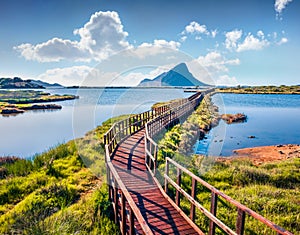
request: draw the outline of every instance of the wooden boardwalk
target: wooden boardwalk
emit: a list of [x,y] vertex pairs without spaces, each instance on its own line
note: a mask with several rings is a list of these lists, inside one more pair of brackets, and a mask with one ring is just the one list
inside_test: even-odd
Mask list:
[[[107,180],[109,187],[109,198],[112,203],[115,222],[120,225],[121,235],[148,234],[205,234],[194,223],[196,216],[196,210],[208,219],[208,235],[216,235],[216,228],[221,229],[225,234],[236,235],[243,235],[245,231],[246,217],[251,217],[265,226],[277,234],[288,235],[292,234],[221,192],[170,158],[166,157],[164,179],[164,187],[161,186],[156,177],[158,144],[152,139],[165,128],[173,126],[185,120],[196,108],[202,102],[204,95],[214,90],[207,90],[195,94],[186,99],[179,100],[167,105],[155,108],[143,113],[128,116],[130,117],[114,124],[104,136],[105,150],[105,157],[107,169]],[[218,202],[236,208],[236,219],[235,227],[230,227],[222,222],[222,218],[218,218]],[[211,194],[210,198],[211,204],[209,211],[197,200],[198,185]],[[182,196],[190,202],[190,215],[184,213],[180,204]],[[183,172],[192,184],[190,190],[186,191],[182,188],[181,177]],[[168,195],[169,187],[175,189],[175,201]],[[175,180],[169,173],[170,166],[177,171]]]
[[[117,147],[115,153],[112,158],[112,162],[122,181],[127,188],[131,196],[141,212],[142,215],[154,234],[199,234],[185,219],[162,194],[145,165],[145,154],[144,137],[145,131],[142,129],[126,139]],[[142,230],[137,233],[143,234]],[[137,231],[139,226],[136,224]]]

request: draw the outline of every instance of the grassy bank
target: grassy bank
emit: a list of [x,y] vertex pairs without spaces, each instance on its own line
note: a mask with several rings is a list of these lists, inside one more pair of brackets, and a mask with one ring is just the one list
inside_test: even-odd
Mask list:
[[216,92],[227,93],[246,94],[300,94],[300,86],[294,85],[296,86],[288,86],[283,85],[279,86],[250,86],[252,87],[246,86],[241,86],[224,88],[220,88],[216,90]]
[[[0,234],[119,234],[117,226],[110,220],[111,212],[108,197],[107,187],[103,176],[105,171],[105,164],[103,152],[101,147],[104,133],[108,130],[113,122],[120,118],[115,118],[107,121],[101,126],[90,132],[83,138],[79,139],[57,146],[42,154],[34,157],[33,161],[13,158],[12,160],[4,159],[0,164]],[[89,164],[90,168],[85,167],[84,162]]]
[[[300,234],[300,169],[300,158],[289,159],[278,163],[264,164],[257,166],[253,165],[250,161],[242,160],[236,160],[230,163],[217,162],[214,158],[206,157],[192,154],[192,149],[200,131],[213,125],[216,110],[212,108],[209,98],[198,107],[198,109],[181,125],[177,125],[170,129],[162,136],[159,142],[159,168],[160,172],[164,172],[164,160],[166,156],[170,157],[185,166],[194,173],[221,191],[265,217],[280,226],[296,234]],[[221,199],[218,204],[218,212],[217,216],[226,224],[233,228],[235,227],[237,213],[235,208]],[[246,230],[245,234],[274,234],[267,227],[251,218],[246,217]],[[201,203],[206,209],[210,210],[210,193],[198,184],[197,191],[197,201]],[[197,211],[196,222],[206,233],[208,229],[209,220]],[[182,176],[182,186],[189,193],[192,182],[189,178]],[[182,200],[181,204],[188,214],[190,205],[186,200]],[[175,192],[173,188],[173,194],[171,190],[171,196],[175,196]],[[217,234],[223,234],[222,232],[217,230]],[[176,171],[173,176],[176,177]]]

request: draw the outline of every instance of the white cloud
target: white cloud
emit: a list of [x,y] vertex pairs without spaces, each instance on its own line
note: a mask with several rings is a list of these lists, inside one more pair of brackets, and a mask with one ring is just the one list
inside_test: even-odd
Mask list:
[[41,62],[57,62],[63,60],[86,61],[95,60],[99,61],[105,59],[111,54],[124,49],[130,48],[131,46],[127,40],[128,33],[123,30],[123,26],[117,12],[110,11],[104,12],[99,11],[92,15],[89,20],[82,28],[74,30],[74,34],[80,36],[80,41],[73,41],[64,39],[56,38],[51,39],[46,42],[34,45],[27,43],[14,47],[26,60],[35,60]]
[[187,38],[187,36],[182,36],[180,39],[181,42],[185,42]]
[[222,56],[220,53],[214,51],[209,53],[205,56],[200,56],[197,60],[200,64],[213,73],[228,72],[227,64],[228,65],[238,65],[240,64],[240,60],[239,59],[235,59],[229,60]]
[[217,85],[222,86],[234,86],[238,85],[238,81],[237,81],[236,77],[232,76],[234,77],[230,77],[229,75],[221,75],[223,76],[219,76],[216,82]]
[[280,38],[282,39],[276,44],[280,45],[284,44],[288,42],[288,39],[286,37],[282,37],[284,38]]
[[264,39],[260,39],[255,37],[251,34],[249,33],[242,43],[238,45],[237,50],[237,52],[240,52],[250,50],[260,50],[270,45],[269,41],[268,41]]
[[67,86],[79,85],[80,86],[109,86],[113,80],[117,77],[118,73],[114,72],[105,72],[101,71],[97,68],[93,68],[88,66],[73,66],[71,67],[59,68],[47,70],[45,73],[38,75],[37,79],[51,83],[58,83]]
[[59,83],[66,86],[77,85],[81,84],[88,75],[92,72],[93,68],[88,66],[72,66],[74,67],[60,68],[50,69],[45,72],[46,73],[40,74],[37,78],[37,79],[51,83]]
[[[143,43],[137,47],[129,51],[139,58],[144,58],[158,55],[162,55],[169,56],[175,53],[175,55],[182,43],[174,41],[159,40],[155,40],[151,43]],[[165,57],[164,57],[165,59],[167,58]]]
[[263,31],[259,30],[257,33],[257,36],[263,39],[264,39],[265,35],[264,35]]
[[218,33],[219,32],[215,29],[216,30],[212,30],[211,33],[212,38],[215,38]]
[[193,21],[194,22],[190,22],[190,24],[186,26],[184,32],[183,30],[182,34],[204,34],[209,35],[209,31],[207,29],[206,25],[201,25],[197,22]]
[[33,45],[28,43],[19,45],[19,46],[13,48],[22,54],[21,55],[27,60],[35,60],[41,62],[57,62],[63,59],[66,59],[78,61],[90,61],[91,55],[89,51],[82,48],[80,46],[77,42],[73,42],[69,40],[65,40],[57,38],[54,38],[44,43]]
[[238,29],[231,31],[230,32],[226,32],[225,37],[226,37],[225,42],[225,47],[228,49],[236,49],[237,45],[237,43],[240,39],[242,35],[242,30],[236,30]]
[[[200,56],[195,60],[189,63],[188,62],[188,66],[193,75],[201,81],[214,85],[224,85],[225,77],[226,75],[227,81],[229,81],[229,66],[236,66],[240,64],[240,60],[238,59],[228,59],[218,52],[212,51],[214,52],[210,52],[204,56]],[[230,85],[233,83],[231,81]],[[233,79],[230,80],[234,81]]]
[[159,40],[154,40],[154,42],[152,43],[143,43],[138,47],[142,48],[144,47],[148,48],[151,47],[164,48],[162,47],[169,48],[174,50],[178,50],[178,48],[179,48],[181,44],[178,42],[173,41]]
[[280,14],[286,7],[288,4],[289,3],[293,1],[291,0],[275,0],[275,5],[274,3],[275,11]]

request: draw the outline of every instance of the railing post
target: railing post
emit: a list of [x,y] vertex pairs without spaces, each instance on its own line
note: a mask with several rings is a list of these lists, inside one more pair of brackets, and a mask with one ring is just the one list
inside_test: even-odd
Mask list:
[[[181,187],[181,169],[177,168],[177,182],[176,182],[179,187]],[[180,194],[179,190],[176,189],[176,205],[179,206],[180,206]]]
[[[167,158],[166,160],[165,173],[167,177],[169,174],[169,163]],[[168,194],[168,181],[165,177],[165,193]]]
[[[192,178],[192,185],[191,196],[194,200],[196,196],[197,185],[197,182],[195,178]],[[194,223],[195,217],[195,206],[192,202],[191,205],[190,214],[190,218]]]
[[153,168],[154,167],[153,171],[154,177],[156,175],[157,161],[157,146],[155,146],[154,151],[154,162],[153,166],[154,164]]
[[238,208],[238,214],[236,224],[236,233],[239,235],[243,235],[244,231],[245,217],[245,213],[242,209]]
[[114,201],[114,217],[116,225],[118,222],[118,189],[116,181],[114,179],[114,187],[113,192],[114,196],[113,194],[114,199],[113,197]]
[[[216,216],[217,206],[217,195],[216,193],[212,191],[211,198],[211,205],[210,209],[211,215],[212,213],[215,217]],[[210,219],[209,230],[209,235],[214,235],[215,233],[215,227],[216,227],[214,222],[211,220]]]
[[132,209],[130,206],[129,215],[129,233],[130,235],[134,235],[135,234],[134,221],[134,214]]
[[126,235],[126,214],[125,201],[125,197],[122,191],[121,194],[121,231],[123,235]]

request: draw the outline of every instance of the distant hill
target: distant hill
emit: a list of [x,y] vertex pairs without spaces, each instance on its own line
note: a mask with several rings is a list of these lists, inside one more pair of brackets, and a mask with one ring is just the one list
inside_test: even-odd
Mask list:
[[161,74],[152,80],[147,78],[141,81],[138,86],[147,87],[151,87],[170,86],[180,87],[183,86],[208,86],[208,85],[200,81],[193,76],[189,71],[185,63],[181,63],[176,66],[167,72],[165,72]]
[[40,80],[28,80],[26,81],[30,81],[31,84],[33,84],[45,87],[46,88],[63,88],[63,86],[57,83],[52,84],[45,82],[44,82]]
[[55,83],[56,84],[51,84],[38,80],[39,81],[31,80],[24,80],[18,77],[13,77],[15,78],[0,78],[0,89],[36,89],[55,88],[59,88],[64,87],[59,84]]

